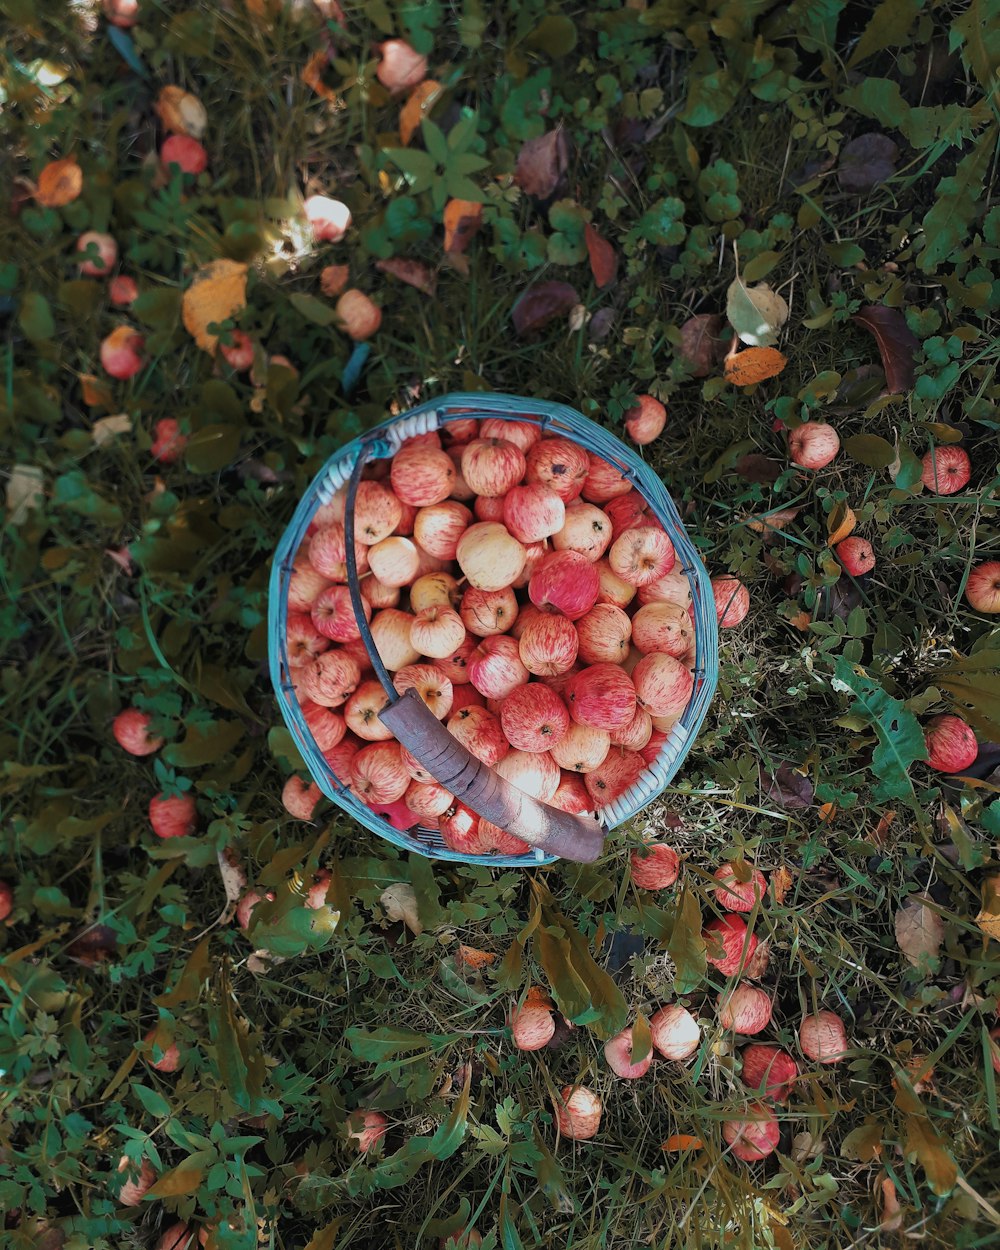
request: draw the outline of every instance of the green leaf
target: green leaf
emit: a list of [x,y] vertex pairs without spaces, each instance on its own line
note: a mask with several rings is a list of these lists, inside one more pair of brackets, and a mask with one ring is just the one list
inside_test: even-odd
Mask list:
[[241,722],[214,720],[189,726],[182,742],[169,744],[162,752],[164,760],[170,765],[180,768],[194,767],[213,763],[234,748],[244,735],[245,729]]
[[52,338],[55,332],[55,321],[48,300],[38,292],[28,291],[23,297],[18,319],[18,323],[28,339],[35,343],[43,342]]
[[193,473],[202,474],[218,472],[233,462],[238,454],[243,431],[238,425],[224,424],[215,424],[202,427],[189,437],[185,450],[185,464]]
[[743,278],[745,282],[751,283],[757,282],[765,278],[782,259],[782,253],[773,250],[769,250],[760,253],[747,262],[743,267]]
[[294,309],[307,320],[315,324],[326,327],[336,324],[337,318],[334,308],[312,295],[300,293],[296,293],[289,296],[289,302]]
[[872,12],[867,24],[858,41],[846,66],[851,69],[863,60],[877,52],[891,48],[896,49],[906,46],[910,30],[916,18],[924,7],[925,0],[882,0]]
[[936,684],[951,696],[967,720],[989,740],[1000,740],[1000,650],[985,649],[968,656],[958,656],[935,676]]
[[892,445],[879,436],[862,434],[850,437],[844,442],[843,450],[853,459],[869,467],[879,469],[889,467],[896,459],[896,452]]
[[879,782],[873,792],[877,802],[893,798],[911,797],[913,792],[908,772],[911,763],[928,758],[923,732],[917,719],[899,700],[895,699],[843,656],[837,660],[833,683],[834,688],[853,694],[855,699],[848,711],[852,714],[862,716],[874,729],[879,742],[873,753],[871,768]]
[[431,158],[439,165],[443,166],[448,163],[449,155],[449,143],[440,127],[426,116],[421,122],[421,130],[427,151]]
[[954,176],[944,178],[938,183],[933,204],[923,219],[925,245],[918,258],[918,265],[925,273],[933,272],[941,261],[949,257],[967,241],[971,224],[984,210],[983,187],[985,176],[994,155],[998,131],[995,124],[985,132],[973,148],[957,166]]
[[674,989],[677,994],[685,994],[693,992],[701,982],[707,969],[706,946],[702,936],[702,914],[696,897],[686,884],[682,890],[674,915],[674,921],[668,945],[668,952],[675,966],[674,977]]
[[544,18],[524,40],[524,46],[532,50],[539,51],[556,58],[568,55],[576,46],[578,36],[576,26],[570,18],[560,14],[550,14]]
[[950,43],[953,49],[956,45],[961,47],[963,61],[973,72],[986,93],[994,97],[997,90],[997,74],[1000,67],[1000,23],[995,10],[984,5],[981,0],[971,0],[961,15],[952,22]]
[[166,1119],[170,1114],[170,1105],[157,1091],[141,1084],[133,1083],[131,1089],[145,1110],[158,1119]]
[[739,93],[741,81],[727,69],[721,67],[707,48],[697,54],[688,71],[688,93],[684,111],[679,114],[679,120],[688,125],[700,128],[711,126],[721,120],[733,105]]
[[344,1035],[352,1054],[357,1058],[366,1062],[382,1064],[398,1057],[416,1052],[430,1052],[447,1047],[461,1039],[461,1034],[429,1035],[406,1029],[395,1029],[387,1026],[368,1031],[359,1026],[349,1026]]
[[182,292],[173,287],[161,286],[144,292],[135,300],[131,307],[136,317],[149,327],[158,330],[170,331],[177,325],[180,317],[182,298]]

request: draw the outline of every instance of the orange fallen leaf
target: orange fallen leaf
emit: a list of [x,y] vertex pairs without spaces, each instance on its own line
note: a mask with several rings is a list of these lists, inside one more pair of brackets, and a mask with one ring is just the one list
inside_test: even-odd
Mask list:
[[418,128],[423,117],[428,116],[434,104],[440,96],[443,89],[441,83],[428,79],[414,87],[401,110],[399,125],[401,142],[404,147],[408,145]]
[[246,302],[247,265],[224,258],[209,263],[197,272],[191,285],[184,293],[182,303],[182,315],[184,326],[203,350],[211,352],[216,348],[218,336],[207,329],[210,324],[222,322],[244,309]]
[[36,200],[45,207],[56,208],[69,204],[81,194],[83,183],[82,169],[72,157],[52,162],[45,166],[39,175],[36,193]]
[[482,203],[452,198],[445,207],[443,217],[445,232],[444,249],[446,253],[461,253],[465,251],[472,239],[481,227],[483,207]]
[[832,547],[850,535],[856,527],[857,522],[855,514],[846,501],[839,501],[834,507],[827,520],[828,534],[827,545]]
[[802,632],[807,632],[812,622],[812,617],[807,611],[801,611],[789,619],[789,623]]
[[701,1150],[704,1144],[700,1137],[682,1134],[671,1135],[661,1146],[664,1151],[677,1152],[691,1150]]
[[552,1003],[551,999],[545,990],[540,987],[532,986],[527,993],[524,1002],[524,1007],[539,1007],[552,1008]]
[[471,968],[476,969],[489,965],[495,962],[498,956],[494,953],[485,951],[460,943],[457,953],[457,957],[460,962]]
[[313,54],[308,60],[302,71],[302,81],[323,98],[332,102],[337,100],[337,92],[323,81],[322,75],[329,62],[330,56],[328,49],[322,48]]
[[110,407],[113,402],[113,394],[110,387],[95,375],[81,374],[80,379],[81,389],[84,402],[89,407]]
[[612,245],[588,222],[584,230],[586,245],[591,268],[597,288],[602,289],[614,281],[618,267],[618,254]]
[[877,844],[884,845],[887,840],[887,835],[890,828],[896,817],[896,813],[893,809],[885,812],[881,817],[877,827],[873,835],[873,839]]
[[775,900],[779,905],[783,902],[794,881],[794,876],[789,868],[782,865],[771,874],[771,888]]
[[724,374],[726,380],[737,386],[748,386],[780,374],[787,364],[787,358],[774,347],[749,347],[726,356]]
[[896,1186],[891,1178],[884,1176],[880,1182],[881,1194],[882,1216],[879,1229],[884,1232],[896,1232],[902,1227],[903,1217],[900,1205],[898,1201]]
[[838,808],[836,803],[828,802],[821,805],[819,812],[820,820],[824,823],[830,823],[836,816]]

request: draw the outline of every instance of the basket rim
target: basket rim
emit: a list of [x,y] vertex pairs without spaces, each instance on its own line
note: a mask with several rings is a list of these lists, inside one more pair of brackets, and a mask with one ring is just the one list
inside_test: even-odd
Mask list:
[[502,393],[455,392],[443,395],[389,418],[345,444],[330,456],[305,490],[274,552],[269,582],[268,623],[268,658],[271,678],[282,719],[294,739],[308,771],[322,792],[361,824],[399,848],[442,860],[494,867],[533,867],[555,862],[556,858],[537,849],[522,855],[466,855],[434,842],[438,835],[427,829],[431,842],[396,828],[357,798],[332,772],[309,731],[290,683],[287,653],[287,595],[292,565],[317,508],[330,500],[347,478],[362,447],[368,448],[370,460],[391,456],[405,438],[438,430],[453,420],[499,418],[536,424],[555,435],[566,437],[612,463],[644,497],[672,540],[681,570],[687,578],[693,602],[696,649],[695,681],[690,701],[654,760],[625,795],[596,813],[609,832],[633,817],[666,787],[678,771],[707,715],[718,679],[718,625],[711,579],[665,486],[639,455],[613,434],[568,405]]

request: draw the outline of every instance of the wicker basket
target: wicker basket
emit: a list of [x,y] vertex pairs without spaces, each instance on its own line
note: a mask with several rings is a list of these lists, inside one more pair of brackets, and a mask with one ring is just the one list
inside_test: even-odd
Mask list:
[[[693,604],[696,650],[693,691],[687,708],[670,733],[658,757],[625,794],[596,813],[605,832],[623,824],[665,789],[677,772],[703,722],[716,686],[718,671],[718,635],[716,610],[710,579],[685,530],[669,494],[650,468],[630,449],[612,435],[568,406],[506,395],[473,393],[447,395],[388,421],[347,445],[330,459],[308,488],[279,544],[272,567],[269,603],[269,648],[271,675],[282,715],[315,782],[324,793],[360,823],[402,849],[441,859],[500,867],[533,867],[556,859],[539,848],[522,855],[466,855],[445,847],[437,828],[421,827],[402,833],[357,798],[332,771],[308,729],[292,687],[286,645],[288,588],[295,557],[317,508],[330,502],[337,491],[361,472],[359,463],[392,456],[406,438],[436,430],[451,420],[495,418],[538,424],[547,434],[565,437],[609,462],[634,483],[673,542],[679,565],[689,580]],[[349,556],[353,556],[353,542],[347,541]]]

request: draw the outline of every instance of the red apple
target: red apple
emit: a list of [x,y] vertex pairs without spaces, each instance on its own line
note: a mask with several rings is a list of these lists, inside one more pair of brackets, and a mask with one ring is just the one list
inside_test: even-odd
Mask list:
[[473,510],[477,519],[481,521],[491,521],[505,523],[506,498],[502,496],[493,497],[487,496],[476,496],[473,505]]
[[414,616],[406,612],[391,608],[379,611],[374,614],[371,621],[371,632],[379,656],[386,668],[394,672],[418,661],[421,655],[411,643],[411,632]]
[[612,542],[628,529],[641,528],[649,519],[647,513],[648,504],[643,496],[633,488],[626,494],[616,496],[603,505],[603,511],[612,522]]
[[[316,572],[329,581],[339,583],[347,583],[346,550],[346,538],[343,524],[336,521],[317,529],[310,537],[307,552],[308,562]],[[355,558],[359,574],[367,571],[369,562],[368,548],[355,539]]]
[[595,605],[600,587],[600,579],[595,564],[574,550],[548,553],[539,563],[528,584],[529,598],[535,606],[562,613],[572,621],[579,619]]
[[452,794],[436,782],[426,783],[411,781],[402,799],[411,812],[426,820],[436,820],[452,806],[455,800]]
[[146,365],[143,353],[145,345],[144,337],[128,326],[122,325],[115,328],[102,340],[99,353],[102,366],[109,376],[119,380],[126,380],[136,375]]
[[139,0],[102,0],[102,9],[105,17],[111,25],[124,29],[128,29],[134,26],[139,20]]
[[653,727],[649,740],[643,748],[637,748],[648,766],[652,765],[658,758],[668,738],[667,734]]
[[799,1074],[797,1063],[788,1052],[777,1046],[757,1042],[746,1047],[741,1051],[742,1065],[742,1079],[749,1088],[779,1102],[786,1102],[791,1094],[794,1083]]
[[553,547],[557,550],[570,550],[577,551],[591,561],[597,561],[603,556],[611,542],[612,528],[610,518],[596,505],[577,500],[566,507],[564,525],[552,538]]
[[450,499],[441,503],[419,509],[414,520],[413,535],[415,542],[428,553],[438,558],[450,561],[455,559],[458,542],[465,530],[472,524],[473,513],[460,502]]
[[[440,433],[444,443],[448,446],[459,444],[464,445],[479,437],[479,422],[474,418],[459,418],[450,420],[442,426]],[[504,437],[504,434],[490,434],[483,437]]]
[[713,918],[705,927],[702,934],[708,948],[707,960],[725,976],[733,976],[751,959],[759,941],[748,929],[745,921],[740,916],[728,914],[722,917]]
[[833,461],[840,449],[840,439],[835,429],[826,423],[807,421],[789,432],[788,440],[790,457],[795,464],[808,469],[817,470],[824,468]]
[[[573,773],[587,773],[597,768],[603,763],[611,748],[611,741],[608,731],[571,722],[564,736],[550,748],[553,759],[560,767]],[[590,810],[594,802],[588,795],[588,806],[585,810]],[[533,685],[524,689],[533,690]]]
[[485,708],[486,702],[483,696],[472,686],[471,682],[467,681],[463,684],[453,684],[453,698],[452,715],[467,708],[476,707]]
[[110,279],[108,286],[108,297],[111,304],[116,307],[128,307],[139,297],[139,289],[136,282],[132,277],[120,274]]
[[653,1045],[659,1053],[669,1060],[680,1061],[690,1057],[699,1049],[701,1034],[700,1026],[694,1016],[684,1006],[674,1003],[660,1009],[650,1018],[650,1030]]
[[316,242],[339,242],[344,236],[352,223],[352,215],[347,205],[340,201],[323,195],[312,195],[305,200],[303,208]]
[[524,476],[526,468],[525,454],[515,444],[502,439],[478,439],[468,445],[462,455],[461,464],[462,477],[476,495],[494,497],[504,496],[516,486]]
[[718,905],[730,912],[749,912],[766,896],[767,882],[763,874],[755,868],[750,870],[750,879],[745,882],[740,881],[732,864],[727,862],[718,868],[713,875],[718,884],[715,888],[715,894]]
[[330,647],[330,639],[322,634],[313,623],[312,617],[304,613],[289,613],[287,618],[286,637],[286,647],[289,666],[299,667],[312,661]]
[[946,773],[956,773],[964,771],[974,763],[978,755],[978,744],[973,729],[956,715],[941,714],[929,721],[925,731],[925,741],[928,754],[927,765],[932,769]]
[[848,1047],[845,1027],[840,1017],[832,1011],[822,1010],[814,1014],[804,1016],[799,1027],[799,1043],[804,1055],[811,1060],[826,1065],[831,1065],[838,1062],[844,1057]]
[[331,750],[341,742],[346,731],[346,724],[342,716],[330,709],[308,701],[300,705],[300,711],[317,747],[321,753]]
[[576,627],[566,617],[542,613],[527,624],[518,641],[518,650],[521,661],[528,672],[536,676],[546,677],[558,675],[569,671],[576,661],[579,643]]
[[674,546],[664,531],[648,526],[626,531],[615,540],[609,551],[609,562],[613,573],[637,587],[646,586],[660,579],[672,571],[675,560]]
[[712,587],[719,624],[721,628],[731,628],[741,623],[749,613],[750,601],[749,592],[740,580],[732,575],[727,574],[712,578]]
[[611,740],[613,745],[626,748],[632,751],[641,751],[647,744],[653,732],[652,718],[641,708],[637,707],[634,716],[628,725],[615,728],[610,731]]
[[352,759],[350,771],[350,787],[357,797],[369,805],[376,803],[392,803],[402,798],[410,783],[410,775],[402,760],[400,745],[394,741],[372,743],[362,747]]
[[607,729],[626,726],[633,718],[636,707],[636,690],[629,676],[616,664],[600,663],[592,665],[573,675],[566,684],[566,701],[574,721],[585,726]]
[[561,438],[543,438],[529,448],[526,460],[526,482],[531,483],[547,484],[566,504],[579,496],[590,469],[588,454],[577,445]]
[[873,570],[876,564],[876,559],[871,544],[865,539],[854,537],[850,537],[836,544],[834,548],[835,554],[847,573],[855,577],[859,577]]
[[731,991],[720,995],[718,1002],[718,1015],[721,1026],[742,1035],[754,1035],[766,1028],[771,1019],[772,1005],[770,997],[766,991],[756,987],[745,985],[739,985]]
[[393,94],[407,91],[423,82],[427,75],[428,63],[426,57],[416,51],[412,46],[402,39],[388,39],[380,45],[381,58],[376,69],[376,76],[381,84]]
[[[593,811],[594,803],[586,789],[582,777],[573,772],[562,771],[557,788],[548,800],[549,805],[574,814],[580,814]],[[570,734],[575,726],[571,726]]]
[[676,568],[669,573],[650,584],[639,588],[638,599],[642,606],[657,602],[670,603],[687,611],[692,603],[690,583],[686,574],[680,568]]
[[643,1060],[637,1063],[631,1061],[634,1049],[632,1028],[628,1027],[607,1041],[604,1047],[604,1055],[609,1066],[616,1075],[623,1079],[638,1079],[645,1075],[652,1063],[653,1057],[652,1047]]
[[507,531],[504,525],[494,522],[480,522],[469,527],[459,539],[456,555],[459,566],[471,585],[479,590],[500,590],[511,586],[522,571],[526,558],[525,547]]
[[447,722],[448,731],[477,758],[492,767],[509,752],[510,745],[503,731],[500,719],[483,707],[469,706],[451,714]]
[[117,261],[118,252],[117,243],[111,235],[93,231],[88,231],[79,236],[76,245],[76,251],[87,256],[79,265],[79,271],[82,276],[107,277]]
[[363,597],[372,609],[379,609],[397,607],[401,599],[400,588],[387,586],[376,577],[370,573],[361,579],[360,590]]
[[190,136],[182,134],[172,134],[162,142],[159,155],[162,167],[169,174],[175,165],[186,175],[198,175],[206,169],[208,164],[208,153],[202,144]]
[[525,545],[525,564],[520,574],[512,584],[515,589],[521,589],[526,588],[542,560],[552,551],[548,540],[543,540],[539,542]]
[[413,646],[421,655],[434,659],[444,659],[453,655],[466,639],[466,629],[461,619],[453,609],[440,606],[434,606],[423,610],[414,617],[411,627],[410,639]]
[[308,782],[295,774],[287,779],[282,792],[282,803],[286,811],[296,819],[311,820],[314,810],[322,795],[318,786]]
[[534,423],[513,421],[502,418],[486,418],[480,424],[479,437],[486,439],[500,438],[515,443],[526,455],[534,444],[541,440],[542,434],[540,426]]
[[254,363],[255,350],[253,341],[247,333],[238,329],[228,332],[227,336],[229,343],[219,342],[219,350],[229,366],[236,372],[245,372],[251,369]]
[[670,888],[678,879],[680,862],[676,850],[664,843],[649,843],[640,851],[633,852],[630,858],[632,883],[643,890],[658,890]]
[[343,718],[345,726],[365,742],[390,741],[393,737],[392,731],[380,721],[379,715],[388,706],[389,700],[388,695],[378,680],[369,680],[361,683],[346,701]]
[[579,639],[579,656],[583,662],[589,664],[605,662],[620,664],[629,653],[633,624],[625,612],[613,605],[598,603],[576,622],[576,629]]
[[968,454],[962,447],[952,445],[937,446],[925,454],[922,460],[922,472],[921,481],[925,487],[939,495],[951,495],[963,489],[969,482],[971,475],[971,465]]
[[560,785],[561,771],[548,752],[528,752],[512,749],[495,765],[495,771],[506,780],[526,793],[544,802],[550,801]]
[[[335,642],[346,642],[358,639],[360,634],[349,590],[346,585],[331,585],[319,594],[312,609],[311,620],[314,628],[322,637]],[[372,613],[371,605],[362,598],[365,619],[370,621]]]
[[589,453],[589,464],[588,473],[582,487],[583,498],[593,503],[605,503],[616,497],[626,495],[632,488],[632,482],[622,474],[620,470],[595,454]]
[[[358,486],[354,508],[355,540],[367,547],[378,543],[394,533],[402,517],[402,505],[395,495],[382,484],[374,481],[361,481]],[[428,550],[432,549],[425,544],[421,543]]]
[[516,485],[509,490],[503,500],[502,518],[509,532],[522,543],[526,544],[538,542],[559,533],[565,524],[566,506],[558,494],[549,487],[541,483],[532,483],[527,485]]
[[197,820],[196,802],[193,796],[189,794],[167,796],[161,793],[150,799],[148,813],[151,826],[155,835],[163,839],[191,836],[195,831]]
[[669,655],[661,653],[653,653],[642,659],[633,670],[632,679],[638,704],[652,716],[661,717],[679,717],[688,705],[693,691],[693,679],[691,673],[680,661]]
[[637,405],[627,410],[624,415],[626,431],[631,439],[638,445],[644,445],[653,442],[662,432],[666,423],[667,411],[663,404],[648,394],[639,395]]
[[453,687],[451,681],[436,665],[419,663],[406,666],[395,674],[393,684],[398,694],[402,695],[411,688],[415,690],[422,700],[440,721],[445,719],[451,709],[453,698]]
[[528,682],[529,674],[520,657],[518,643],[508,635],[485,637],[469,658],[468,671],[470,682],[484,697],[501,699],[506,698],[516,687]]
[[359,684],[361,674],[359,664],[341,650],[325,652],[317,658],[314,663],[304,666],[299,670],[302,674],[301,684],[304,697],[324,707],[340,707]]
[[403,502],[418,508],[443,502],[450,495],[456,474],[454,464],[446,452],[428,445],[404,447],[393,457],[390,478],[393,493]]
[[613,746],[601,764],[584,775],[584,782],[597,807],[601,808],[621,798],[635,783],[645,770],[646,766],[642,757],[635,751]]
[[294,562],[288,585],[288,612],[310,612],[313,604],[318,596],[330,583],[327,578],[323,577],[311,564],[306,555],[300,555]]
[[377,1111],[359,1111],[352,1112],[348,1122],[348,1139],[357,1142],[357,1152],[365,1155],[388,1131],[389,1124],[385,1115]]
[[636,596],[637,588],[620,577],[613,571],[607,559],[601,559],[595,566],[598,572],[599,580],[598,603],[608,603],[623,609],[627,607]]
[[689,613],[672,603],[654,602],[641,607],[632,619],[632,640],[635,646],[645,654],[660,653],[679,659],[687,655],[694,640],[694,629]]
[[570,723],[569,713],[563,701],[553,692],[541,684],[525,684],[514,689],[503,701],[500,714],[501,726],[506,737],[514,749],[531,752],[547,751],[566,734]]
[[763,1103],[753,1103],[748,1107],[744,1119],[724,1121],[722,1128],[723,1138],[731,1148],[734,1156],[744,1162],[755,1162],[764,1159],[776,1149],[780,1139],[780,1127],[773,1113]]
[[1000,613],[1000,561],[987,561],[973,567],[966,582],[965,595],[967,601],[974,610],[990,614]]
[[477,639],[473,636],[466,633],[460,645],[448,656],[435,658],[435,664],[451,681],[455,689],[463,685],[468,685],[470,681],[468,673],[468,662],[477,645]]
[[478,637],[494,636],[509,631],[517,618],[519,607],[514,591],[508,587],[496,590],[480,590],[471,586],[462,597],[460,615],[465,628],[472,634]]
[[112,732],[117,744],[130,754],[140,757],[152,754],[159,750],[164,744],[164,738],[153,735],[150,731],[152,716],[135,708],[127,708],[116,716],[112,725]]
[[599,1130],[603,1110],[601,1100],[593,1091],[582,1085],[567,1085],[562,1088],[558,1099],[554,1103],[556,1123],[560,1134],[572,1140],[580,1141],[592,1139]]

